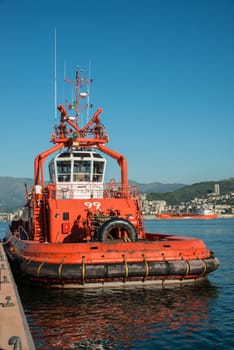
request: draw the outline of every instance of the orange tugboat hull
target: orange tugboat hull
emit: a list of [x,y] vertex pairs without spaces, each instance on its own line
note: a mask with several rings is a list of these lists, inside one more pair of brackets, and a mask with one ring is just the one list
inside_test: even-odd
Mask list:
[[[217,269],[220,264],[201,239],[176,236],[145,233],[140,197],[136,187],[129,185],[127,160],[124,156],[106,146],[109,138],[100,120],[101,108],[96,111],[90,121],[81,128],[79,124],[80,114],[84,106],[79,98],[87,96],[83,85],[89,80],[82,78],[82,70],[77,66],[75,81],[69,81],[75,85],[76,104],[68,105],[69,115],[64,106],[59,105],[60,123],[56,125],[50,139],[55,144],[50,148],[40,153],[34,160],[34,184],[29,192],[26,188],[26,201],[21,217],[12,221],[6,234],[4,246],[18,278],[26,282],[56,287],[83,287],[143,283],[178,283],[198,281]],[[113,179],[108,184],[104,183],[106,161],[103,154],[115,159],[120,168],[120,184]],[[44,174],[44,162],[53,154],[55,155],[48,163],[50,179],[49,183],[45,183]],[[73,106],[75,115],[71,116]]]
[[40,284],[47,286],[60,287],[87,287],[100,285],[141,284],[158,283],[156,284],[193,282],[206,278],[209,273],[214,271],[219,267],[219,262],[207,248],[202,240],[188,237],[153,234],[146,234],[146,239],[135,242],[126,242],[118,241],[107,243],[96,242],[64,244],[56,243],[50,244],[25,241],[13,237],[7,250],[10,259],[16,263],[21,274],[25,282]]

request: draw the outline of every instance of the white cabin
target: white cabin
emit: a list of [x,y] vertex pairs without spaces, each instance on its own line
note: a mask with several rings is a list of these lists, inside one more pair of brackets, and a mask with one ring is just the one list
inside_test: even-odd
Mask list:
[[71,151],[63,152],[58,154],[50,161],[49,165],[50,181],[56,185],[56,198],[103,198],[104,174],[105,176],[106,161],[101,154],[93,151],[77,151]]

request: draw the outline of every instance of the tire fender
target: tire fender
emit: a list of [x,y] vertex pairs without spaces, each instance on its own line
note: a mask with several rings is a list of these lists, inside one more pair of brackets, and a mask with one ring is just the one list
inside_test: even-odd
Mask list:
[[137,232],[135,228],[132,223],[131,224],[128,220],[120,218],[113,218],[108,220],[100,227],[100,228],[98,232],[98,240],[102,242],[104,242],[108,240],[108,236],[112,230],[117,229],[122,229],[126,231],[128,235],[129,240],[133,242],[137,240]]

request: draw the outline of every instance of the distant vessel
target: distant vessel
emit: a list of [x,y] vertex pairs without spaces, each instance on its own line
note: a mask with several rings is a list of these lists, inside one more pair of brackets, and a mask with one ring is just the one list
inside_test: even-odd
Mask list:
[[156,217],[159,219],[201,219],[216,219],[218,215],[211,210],[207,209],[203,209],[195,212],[189,213],[182,213],[172,212],[156,214]]
[[[201,239],[145,232],[137,187],[129,185],[127,161],[124,156],[105,146],[109,139],[100,118],[102,110],[98,109],[91,119],[81,128],[80,123],[80,101],[88,95],[80,90],[85,80],[81,75],[81,71],[77,68],[74,82],[76,94],[75,103],[67,104],[70,113],[75,109],[75,117],[71,117],[63,105],[57,106],[60,113],[60,123],[55,128],[50,140],[55,145],[38,155],[34,162],[34,184],[30,191],[26,190],[26,202],[22,217],[11,222],[6,233],[5,246],[9,258],[18,277],[26,282],[52,287],[70,288],[79,287],[156,283],[163,285],[167,283],[178,283],[199,281],[218,268],[219,262]],[[106,161],[102,153],[114,158],[120,167],[121,183],[112,180],[105,185],[104,180]],[[49,162],[50,181],[47,185],[44,179],[44,162],[51,154],[55,155]],[[118,141],[121,143],[121,134]]]

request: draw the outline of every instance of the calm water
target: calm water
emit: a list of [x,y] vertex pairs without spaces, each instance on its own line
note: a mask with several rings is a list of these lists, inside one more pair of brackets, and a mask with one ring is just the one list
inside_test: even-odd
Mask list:
[[[219,259],[221,266],[216,272],[210,275],[208,281],[197,285],[162,289],[154,287],[132,287],[113,289],[65,290],[46,290],[38,288],[24,288],[20,291],[23,305],[36,346],[37,350],[82,349],[142,349],[183,349],[225,349],[234,349],[234,219],[217,219],[219,220],[157,221],[145,221],[148,231],[155,232],[180,234],[202,238]],[[0,232],[4,232],[5,224],[0,224]]]

